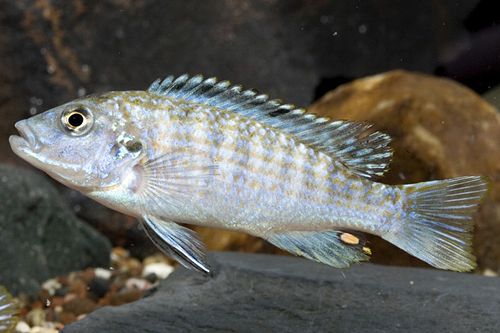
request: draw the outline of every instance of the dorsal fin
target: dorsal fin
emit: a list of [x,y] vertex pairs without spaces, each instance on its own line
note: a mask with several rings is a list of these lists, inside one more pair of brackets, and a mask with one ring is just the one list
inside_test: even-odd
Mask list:
[[182,99],[186,101],[224,109],[261,122],[290,134],[312,147],[317,148],[327,154],[340,160],[355,173],[366,178],[374,178],[382,176],[388,168],[392,155],[392,151],[388,144],[391,140],[388,135],[378,132],[372,133],[363,137],[361,136],[370,126],[370,124],[345,121],[331,121],[326,117],[319,117],[314,114],[308,113],[303,109],[297,109],[293,104],[284,104],[279,100],[270,100],[268,95],[259,93],[254,89],[244,90],[240,84],[231,86],[229,81],[219,81],[213,77],[204,80],[202,75],[197,75],[190,78],[186,73],[177,78],[170,76],[163,80],[156,80],[147,90],[152,93],[169,97]]

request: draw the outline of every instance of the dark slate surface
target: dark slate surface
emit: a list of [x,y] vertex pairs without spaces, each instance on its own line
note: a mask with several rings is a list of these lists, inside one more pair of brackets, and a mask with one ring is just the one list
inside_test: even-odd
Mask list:
[[217,252],[210,254],[215,273],[211,278],[181,267],[140,300],[120,307],[105,307],[64,328],[62,333],[83,332],[500,332],[500,278],[426,269],[380,266],[366,263],[349,269],[335,269],[300,258],[250,254]]
[[40,283],[50,278],[62,275],[75,270],[82,270],[88,267],[109,267],[109,256],[111,248],[109,241],[91,227],[77,218],[62,200],[56,190],[41,172],[36,173],[22,168],[0,164],[0,284],[4,285],[13,295],[20,292],[31,293],[37,292],[40,287]]

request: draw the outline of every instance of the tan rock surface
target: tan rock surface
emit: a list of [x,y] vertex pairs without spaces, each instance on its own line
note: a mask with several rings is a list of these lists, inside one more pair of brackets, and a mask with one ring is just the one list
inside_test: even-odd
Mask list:
[[[330,92],[310,107],[308,111],[336,119],[343,119],[357,121],[366,121],[373,124],[373,130],[382,130],[393,137],[394,159],[389,172],[379,181],[390,184],[401,184],[469,175],[487,175],[492,181],[492,190],[476,217],[476,227],[474,231],[474,251],[478,258],[479,271],[488,268],[498,271],[500,264],[500,117],[498,111],[470,89],[448,79],[398,70],[358,80],[340,87]],[[372,261],[380,263],[408,265],[425,265],[380,239],[373,237],[370,244],[373,251]]]

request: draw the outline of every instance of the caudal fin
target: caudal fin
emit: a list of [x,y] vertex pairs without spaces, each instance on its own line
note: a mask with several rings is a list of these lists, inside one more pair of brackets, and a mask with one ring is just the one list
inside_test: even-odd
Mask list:
[[407,199],[407,205],[406,218],[399,229],[382,237],[405,251],[437,268],[458,271],[468,271],[474,269],[476,265],[476,260],[472,253],[472,236],[470,232],[473,228],[473,216],[489,188],[489,181],[486,177],[470,176],[438,181],[432,181],[403,186]]

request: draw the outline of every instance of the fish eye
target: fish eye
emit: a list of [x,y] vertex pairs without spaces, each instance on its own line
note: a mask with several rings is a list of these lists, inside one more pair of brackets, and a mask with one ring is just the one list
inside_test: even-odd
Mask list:
[[77,128],[81,126],[84,122],[85,119],[84,118],[83,114],[79,112],[74,112],[68,115],[67,123],[68,121],[68,126],[75,128]]
[[93,117],[91,112],[87,108],[83,107],[75,107],[67,109],[63,112],[60,119],[61,121],[61,126],[64,132],[70,135],[75,136],[80,136],[85,134],[89,131],[93,124]]

